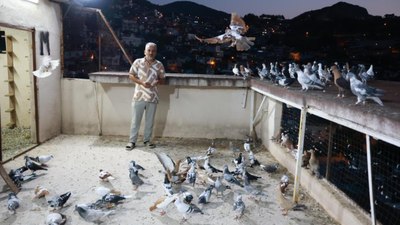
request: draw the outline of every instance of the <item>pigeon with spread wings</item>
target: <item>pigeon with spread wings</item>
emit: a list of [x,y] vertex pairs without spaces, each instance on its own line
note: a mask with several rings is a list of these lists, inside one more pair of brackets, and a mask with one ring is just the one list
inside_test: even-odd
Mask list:
[[196,36],[194,37],[201,42],[205,42],[210,44],[214,44],[231,43],[230,47],[236,47],[237,52],[238,51],[246,51],[251,48],[250,47],[254,45],[253,41],[255,40],[255,37],[249,37],[243,36],[248,30],[248,26],[246,25],[244,21],[238,14],[232,12],[231,17],[231,21],[229,27],[226,28],[224,33],[215,37],[207,38],[200,38]]
[[160,153],[155,153],[165,170],[165,172],[170,182],[176,184],[181,183],[186,180],[186,175],[190,167],[184,171],[179,171],[181,161],[180,159],[175,163],[173,159],[168,155],[162,152]]

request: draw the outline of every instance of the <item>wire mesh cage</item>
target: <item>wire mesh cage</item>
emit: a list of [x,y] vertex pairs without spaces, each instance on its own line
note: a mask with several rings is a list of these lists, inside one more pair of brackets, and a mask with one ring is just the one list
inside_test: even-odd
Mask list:
[[[311,114],[307,113],[304,140],[303,167],[310,169],[310,172],[320,178],[324,178],[344,193],[368,213],[371,213],[370,197],[368,179],[368,167],[366,134],[357,131]],[[371,162],[375,215],[376,219],[383,225],[392,224],[400,224],[400,219],[398,216],[400,212],[400,148],[396,146],[383,141],[372,138],[369,139],[371,155]],[[293,142],[293,147],[297,148],[301,110],[284,104],[283,105],[281,124],[281,138],[285,135]]]

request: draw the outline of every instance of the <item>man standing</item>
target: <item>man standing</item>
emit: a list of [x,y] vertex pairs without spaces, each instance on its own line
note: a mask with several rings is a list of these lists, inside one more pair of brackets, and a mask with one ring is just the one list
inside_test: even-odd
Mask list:
[[157,147],[151,141],[154,119],[159,98],[158,93],[157,84],[162,83],[165,78],[165,70],[163,64],[159,61],[155,59],[157,52],[157,44],[150,42],[146,44],[143,58],[136,59],[133,63],[129,71],[129,77],[135,84],[135,89],[132,102],[132,117],[129,141],[125,149],[129,151],[136,147],[137,138],[143,114],[145,111],[144,145],[153,148]]

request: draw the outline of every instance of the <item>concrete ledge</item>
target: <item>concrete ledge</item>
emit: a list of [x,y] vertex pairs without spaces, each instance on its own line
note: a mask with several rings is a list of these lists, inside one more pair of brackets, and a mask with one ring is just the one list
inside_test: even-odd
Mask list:
[[385,105],[383,107],[373,102],[369,101],[364,105],[354,105],[357,99],[353,94],[348,91],[345,98],[336,98],[337,92],[337,88],[333,85],[326,88],[325,92],[318,90],[310,90],[306,92],[300,91],[300,86],[296,84],[289,89],[283,88],[272,84],[271,82],[252,79],[250,82],[251,89],[278,101],[300,108],[307,105],[308,112],[315,115],[358,131],[369,135],[400,147],[400,137],[398,132],[400,129],[400,102],[399,100],[400,90],[398,90],[400,83],[396,82],[378,81],[371,82],[371,86],[380,88],[386,91],[385,95],[381,98]]
[[[214,87],[243,88],[247,88],[249,85],[249,81],[245,80],[241,77],[226,75],[219,75],[197,74],[188,74],[166,73],[166,84],[174,86],[183,86],[206,87]],[[119,83],[117,84],[125,83],[132,83],[129,79],[128,72],[103,71],[99,72],[90,73],[89,76],[90,80],[100,83]]]

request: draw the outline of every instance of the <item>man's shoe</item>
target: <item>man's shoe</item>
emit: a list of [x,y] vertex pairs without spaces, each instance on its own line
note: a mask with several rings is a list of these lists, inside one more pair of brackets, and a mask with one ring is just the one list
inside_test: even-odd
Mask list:
[[131,142],[126,145],[126,150],[129,151],[130,151],[136,147],[135,143]]
[[155,144],[148,141],[146,141],[145,140],[144,145],[149,147],[150,148],[154,148],[157,146]]

